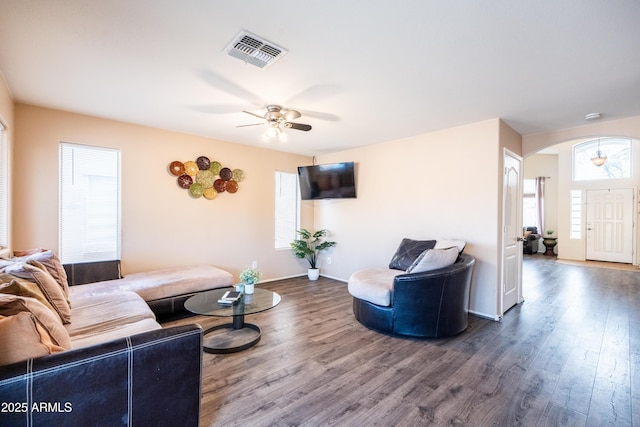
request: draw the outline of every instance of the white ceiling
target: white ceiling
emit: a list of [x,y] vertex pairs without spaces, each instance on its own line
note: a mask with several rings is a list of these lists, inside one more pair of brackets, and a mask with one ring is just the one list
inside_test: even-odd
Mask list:
[[[379,0],[268,1],[82,0],[1,0],[0,5],[0,69],[16,101],[246,144],[253,144],[312,156],[500,117],[522,135],[584,125],[586,113],[602,112],[604,121],[640,115],[640,2],[636,0],[493,1]],[[227,55],[223,49],[242,28],[289,50],[271,67],[260,69]],[[271,102],[301,111],[303,116],[295,121],[313,125],[311,132],[288,130],[289,142],[262,142],[263,126],[235,127],[259,121],[241,110],[264,114],[263,107]]]

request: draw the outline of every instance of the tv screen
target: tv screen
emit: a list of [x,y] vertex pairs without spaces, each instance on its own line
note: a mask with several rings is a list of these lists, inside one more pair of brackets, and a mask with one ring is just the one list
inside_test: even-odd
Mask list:
[[356,198],[354,162],[343,162],[339,163],[298,167],[298,172],[301,196],[301,200],[313,200],[339,198]]

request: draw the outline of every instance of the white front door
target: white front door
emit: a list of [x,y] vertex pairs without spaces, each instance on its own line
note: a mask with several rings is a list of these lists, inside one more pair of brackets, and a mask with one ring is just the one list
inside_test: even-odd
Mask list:
[[503,195],[503,221],[502,270],[501,274],[502,280],[501,314],[505,313],[509,308],[522,301],[522,242],[518,239],[522,238],[522,188],[520,173],[522,159],[518,156],[505,149],[504,158]]
[[633,203],[633,189],[609,189],[605,190],[587,190],[587,208],[586,259],[593,260],[626,263],[632,263],[633,223],[632,219],[634,214]]

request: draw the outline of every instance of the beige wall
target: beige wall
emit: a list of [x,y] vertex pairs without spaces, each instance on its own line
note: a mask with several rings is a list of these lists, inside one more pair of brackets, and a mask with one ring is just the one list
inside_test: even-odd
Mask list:
[[[22,104],[15,104],[16,143],[14,160],[13,237],[14,249],[37,247],[58,248],[58,149],[61,141],[121,149],[122,169],[122,258],[124,274],[148,269],[199,263],[210,263],[236,274],[255,260],[265,280],[305,273],[305,267],[287,250],[274,250],[274,175],[276,170],[295,172],[298,165],[311,163],[307,157],[172,132]],[[246,177],[236,194],[222,193],[214,200],[194,199],[177,186],[175,179],[168,171],[168,164],[174,160],[194,160],[202,154],[229,167],[244,169]],[[313,221],[313,206],[303,205],[302,224],[311,228]]]
[[[497,315],[498,306],[501,206],[501,182],[502,146],[508,146],[520,153],[519,135],[504,128],[500,120],[496,119],[319,157],[317,163],[356,161],[357,199],[315,201],[315,229],[327,228],[338,245],[321,257],[321,266],[325,275],[346,281],[352,272],[363,268],[386,266],[402,238],[425,239],[444,237],[465,239],[468,243],[465,251],[478,259],[472,282],[470,308],[475,313],[493,318]],[[332,263],[327,265],[327,257],[331,257]]]
[[628,137],[640,139],[640,116],[635,117],[606,121],[598,121],[582,126],[558,130],[556,131],[536,134],[526,135],[522,137],[522,144],[523,156],[528,156],[541,150],[563,142],[572,141],[579,139],[585,139],[610,136]]
[[[119,148],[122,154],[122,218],[123,228],[122,257],[125,273],[155,268],[205,262],[220,266],[236,274],[255,259],[266,280],[302,274],[307,266],[294,258],[289,250],[273,250],[274,170],[295,171],[296,166],[311,163],[311,158],[21,104],[15,106],[16,139],[14,185],[14,249],[40,246],[58,249],[58,149],[60,141]],[[499,316],[501,251],[502,159],[503,147],[520,154],[520,136],[498,119],[487,121],[319,157],[317,162],[356,161],[358,199],[302,202],[303,227],[330,229],[330,238],[339,243],[320,259],[324,275],[346,280],[352,272],[361,268],[387,265],[402,237],[421,239],[442,237],[461,238],[468,242],[466,251],[478,259],[472,282],[470,309],[474,313],[493,318]],[[193,199],[175,185],[175,179],[166,171],[169,161],[194,159],[200,155],[206,155],[227,165],[245,170],[247,176],[236,195],[222,194],[215,200]],[[328,266],[327,256],[333,260]]]

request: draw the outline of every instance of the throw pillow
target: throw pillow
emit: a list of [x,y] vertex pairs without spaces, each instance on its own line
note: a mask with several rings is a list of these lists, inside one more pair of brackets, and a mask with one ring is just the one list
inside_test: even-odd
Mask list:
[[42,264],[33,260],[28,263],[15,263],[12,265],[4,268],[4,272],[37,284],[40,288],[50,304],[64,323],[70,323],[71,319],[71,311],[68,301],[59,285]]
[[421,253],[428,249],[434,248],[436,241],[434,240],[421,241],[404,238],[401,242],[396,252],[390,262],[389,267],[390,269],[407,270]]
[[0,353],[0,366],[5,365],[43,356],[65,350],[60,346],[55,344],[51,336],[47,331],[45,327],[39,323],[35,317],[29,311],[24,311],[12,316],[0,316],[0,347],[2,350]]
[[37,253],[46,252],[47,250],[43,248],[31,248],[33,249],[21,250],[17,250],[13,252],[14,257],[22,257],[32,255]]
[[446,239],[438,238],[434,247],[436,249],[444,249],[449,248],[455,246],[458,248],[460,254],[462,253],[466,245],[466,241],[457,239]]
[[69,334],[56,315],[42,304],[33,298],[24,297],[0,293],[0,315],[5,316],[14,316],[22,312],[29,312],[51,337],[52,343],[66,350],[71,348],[71,343]]
[[4,273],[0,273],[0,294],[5,294],[31,298],[37,301],[48,309],[54,314],[55,314],[60,322],[62,321],[57,312],[40,287],[36,283]]
[[23,251],[30,254],[25,256],[12,258],[11,261],[16,262],[23,262],[28,263],[31,261],[36,261],[42,264],[60,286],[66,299],[69,295],[69,290],[66,272],[63,267],[61,261],[53,251],[49,250],[45,250],[37,249],[39,250]]
[[454,264],[459,254],[457,246],[445,249],[429,249],[423,252],[407,270],[406,273],[416,273],[429,271],[439,269]]

